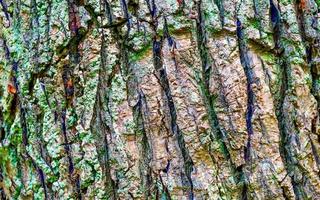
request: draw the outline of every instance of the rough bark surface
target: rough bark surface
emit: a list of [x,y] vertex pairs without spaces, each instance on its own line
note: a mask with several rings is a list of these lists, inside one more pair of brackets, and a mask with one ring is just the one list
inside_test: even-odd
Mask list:
[[0,199],[111,199],[204,199],[223,200],[320,199],[320,124],[319,120],[320,98],[320,0],[118,0],[0,0]]

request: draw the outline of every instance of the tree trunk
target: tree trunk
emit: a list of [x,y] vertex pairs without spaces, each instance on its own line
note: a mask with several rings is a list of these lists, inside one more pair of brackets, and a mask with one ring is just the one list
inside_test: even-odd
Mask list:
[[295,0],[291,1],[261,0],[242,1],[234,0],[140,0],[121,0],[117,1],[101,0],[0,0],[0,200],[13,199],[168,199],[211,199],[215,200],[284,199],[320,199],[320,126],[319,122],[320,90],[320,2],[311,0]]

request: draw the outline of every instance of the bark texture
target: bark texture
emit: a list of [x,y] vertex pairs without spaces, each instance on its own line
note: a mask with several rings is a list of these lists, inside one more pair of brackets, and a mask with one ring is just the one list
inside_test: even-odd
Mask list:
[[274,199],[295,200],[320,199],[320,124],[319,120],[320,98],[320,0],[121,0],[0,0],[0,199],[109,199],[155,199],[270,200]]

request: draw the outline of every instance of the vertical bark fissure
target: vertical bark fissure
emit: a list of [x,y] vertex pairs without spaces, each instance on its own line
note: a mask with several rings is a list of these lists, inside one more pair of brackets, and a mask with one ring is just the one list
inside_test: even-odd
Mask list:
[[[35,73],[38,73],[39,69],[39,55],[40,37],[39,28],[40,30],[39,15],[37,6],[37,2],[36,0],[32,0],[30,3],[30,13],[32,13],[32,17],[30,19],[30,38],[32,38],[32,42],[31,43],[30,48],[33,53],[32,57],[33,59],[32,64],[36,65],[35,66],[35,70],[36,72],[31,74],[31,80],[29,83],[29,94],[33,95],[33,91],[35,83],[38,77],[34,76]],[[36,132],[38,136],[40,156],[50,168],[51,170],[50,157],[48,157],[47,151],[44,147],[45,142],[42,135],[41,134],[42,128],[38,129],[40,130],[36,130]],[[48,188],[46,184],[46,176],[42,169],[38,166],[34,159],[30,156],[29,156],[34,167],[38,173],[39,179],[44,190],[45,199],[50,199]],[[39,119],[42,117],[40,113],[40,116],[37,116],[36,122],[38,126],[42,127],[42,120]],[[48,101],[48,97],[47,97],[46,93],[45,93],[47,101]],[[34,37],[36,41],[33,41]]]
[[[102,166],[103,172],[105,177],[105,181],[106,191],[107,197],[113,200],[118,199],[117,194],[118,186],[115,180],[112,179],[110,160],[110,144],[109,140],[108,135],[110,136],[112,133],[111,127],[107,123],[110,121],[104,116],[103,112],[110,114],[109,107],[110,96],[109,92],[113,78],[116,73],[117,67],[113,66],[111,73],[107,75],[107,62],[105,34],[102,30],[102,40],[100,53],[101,61],[101,65],[99,70],[99,74],[96,98],[94,106],[94,115],[93,115],[90,127],[92,134],[96,136],[96,146],[98,153],[98,157]],[[103,140],[100,139],[103,138]]]
[[[38,174],[40,183],[44,190],[46,199],[48,198],[45,181],[42,170],[37,164],[33,162],[33,158],[29,154],[26,149],[28,145],[28,126],[26,118],[26,109],[24,108],[22,95],[23,95],[20,89],[17,77],[18,75],[18,70],[19,62],[12,58],[10,52],[9,48],[6,43],[6,41],[4,38],[4,45],[6,58],[8,62],[12,64],[12,67],[10,75],[10,81],[9,86],[12,87],[12,91],[8,91],[12,93],[13,97],[11,98],[11,102],[9,112],[9,117],[4,121],[8,122],[7,130],[3,130],[1,141],[4,139],[6,135],[5,132],[10,132],[10,129],[16,117],[17,108],[19,108],[20,120],[20,124],[22,131],[22,147],[23,153],[29,161],[31,161]],[[20,28],[20,24],[19,20],[14,22],[14,28],[18,29]],[[16,8],[16,14],[19,14],[20,10],[19,11],[20,5],[19,3]]]
[[[132,106],[132,110],[133,118],[135,126],[134,130],[136,138],[141,136],[141,148],[140,152],[141,156],[139,167],[143,191],[146,199],[150,198],[153,195],[151,191],[153,178],[152,175],[152,169],[151,165],[153,153],[151,143],[150,145],[148,134],[145,125],[145,113],[147,106],[146,98],[143,92],[139,87],[137,76],[132,63],[129,58],[129,45],[131,45],[130,39],[129,37],[131,28],[130,17],[127,4],[125,0],[121,0],[122,9],[124,16],[127,21],[126,25],[127,29],[125,33],[119,32],[117,27],[113,29],[114,36],[117,41],[120,52],[119,59],[123,62],[119,63],[124,67],[124,74],[127,78],[126,83],[127,95],[136,98],[133,96],[137,95],[137,100],[136,104]],[[129,106],[131,102],[128,100]]]
[[0,0],[0,3],[2,7],[3,12],[5,15],[5,16],[9,23],[9,27],[10,25],[10,17],[8,11],[8,7],[5,0]]
[[201,70],[202,77],[200,78],[199,85],[202,94],[206,109],[206,111],[208,114],[210,126],[214,135],[210,135],[211,141],[216,140],[218,141],[223,152],[224,159],[230,164],[230,167],[235,179],[238,183],[241,181],[243,172],[242,166],[236,167],[235,163],[233,162],[229,151],[227,145],[226,140],[226,136],[222,128],[219,123],[217,113],[215,109],[215,96],[211,95],[209,87],[210,87],[209,80],[210,82],[211,67],[209,58],[209,54],[207,46],[207,41],[206,37],[205,24],[202,11],[202,1],[198,1],[196,4],[196,8],[198,12],[198,17],[196,20],[197,44],[200,56],[201,64],[202,72]]
[[128,95],[137,95],[138,100],[134,106],[132,106],[132,110],[133,118],[135,126],[134,131],[136,137],[141,137],[141,150],[140,152],[141,156],[139,169],[140,169],[141,182],[143,187],[144,194],[146,199],[150,198],[153,194],[151,192],[153,178],[152,175],[152,169],[151,165],[153,153],[151,143],[150,145],[148,134],[145,125],[145,117],[147,110],[147,105],[146,98],[142,90],[140,90],[137,78],[132,65],[129,60],[128,51],[126,42],[128,38],[126,37],[123,41],[122,58],[124,62],[123,64],[125,68],[126,75],[128,78],[126,82],[127,91]]
[[[236,22],[237,24],[237,31],[238,45],[240,56],[240,61],[245,73],[247,85],[247,98],[246,119],[246,126],[248,137],[246,147],[244,153],[244,158],[246,163],[246,167],[250,166],[252,149],[251,145],[253,132],[252,119],[254,112],[254,100],[253,81],[254,83],[253,77],[253,73],[251,67],[251,62],[249,57],[247,48],[245,42],[244,34],[242,28],[242,24],[241,22],[238,18]],[[247,181],[244,181],[244,185],[243,189],[242,198],[243,200],[248,199],[248,185]],[[246,178],[246,176],[244,172],[242,177]]]
[[13,75],[12,77],[14,85],[16,89],[17,95],[17,101],[19,106],[20,112],[20,124],[22,131],[22,146],[23,150],[22,155],[26,155],[27,160],[31,161],[31,164],[38,174],[38,176],[40,183],[44,190],[45,199],[48,199],[48,194],[45,177],[43,171],[37,164],[28,152],[26,148],[29,144],[28,137],[28,126],[26,116],[26,111],[23,104],[22,99],[22,95],[23,95],[20,90],[19,84],[16,76],[18,73],[18,67],[19,63],[14,61],[12,71],[13,71]]
[[69,25],[69,29],[72,37],[75,38],[75,42],[70,45],[68,50],[69,56],[69,60],[68,64],[63,65],[62,72],[62,77],[64,88],[64,92],[65,102],[62,109],[60,114],[61,119],[61,123],[62,135],[64,144],[64,148],[66,155],[68,164],[68,168],[69,178],[72,184],[74,191],[76,199],[82,199],[80,180],[80,175],[76,172],[73,159],[72,150],[72,142],[69,141],[69,132],[70,126],[74,126],[74,124],[67,124],[67,115],[70,111],[70,115],[76,119],[77,117],[74,112],[71,111],[74,109],[74,101],[73,103],[74,94],[73,73],[76,66],[80,61],[79,51],[78,47],[80,43],[80,35],[79,30],[80,22],[78,10],[76,3],[72,0],[68,0]]
[[4,179],[2,165],[0,165],[0,199],[3,200],[7,200],[8,198],[6,196],[4,186]]
[[262,38],[262,31],[261,18],[262,18],[260,14],[259,5],[260,4],[258,0],[253,0],[254,14],[254,18],[257,20],[259,33],[260,38]]
[[223,28],[225,24],[224,8],[224,0],[214,0],[214,2],[216,5],[219,11],[219,14],[221,26]]
[[172,96],[169,82],[166,70],[163,65],[162,48],[163,42],[163,38],[159,36],[157,32],[158,24],[158,20],[160,16],[157,15],[157,8],[154,0],[146,0],[147,5],[152,18],[150,24],[152,27],[153,41],[152,39],[153,45],[152,49],[153,55],[153,63],[156,75],[156,79],[157,78],[166,98],[165,103],[169,109],[170,117],[171,130],[174,136],[176,137],[180,151],[182,155],[184,172],[183,176],[187,177],[188,197],[190,199],[194,199],[194,195],[193,184],[191,176],[193,169],[194,164],[186,146],[183,134],[180,129],[177,123],[177,115],[175,106],[174,101]]
[[291,144],[296,134],[291,131],[297,131],[296,127],[288,122],[288,116],[289,114],[285,108],[285,99],[289,98],[290,92],[291,83],[292,81],[290,76],[291,72],[291,67],[287,57],[288,57],[286,50],[282,44],[283,33],[284,29],[282,20],[281,19],[280,11],[278,7],[273,0],[270,0],[270,13],[271,23],[273,30],[273,37],[275,45],[275,48],[280,68],[280,78],[281,82],[279,94],[279,97],[276,101],[276,117],[277,117],[280,134],[280,153],[285,166],[291,180],[296,199],[305,199],[306,197],[305,187],[303,181],[297,179],[294,171],[297,170],[301,172],[304,176],[304,178],[308,179],[304,172],[299,169],[300,168],[299,163],[296,162],[297,156]]
[[177,123],[177,116],[175,107],[173,99],[170,88],[169,82],[166,71],[163,65],[162,56],[162,39],[158,42],[156,38],[154,38],[153,43],[153,61],[154,65],[157,75],[157,77],[166,97],[166,103],[169,109],[171,121],[171,130],[176,138],[184,161],[184,168],[185,176],[187,177],[189,190],[189,199],[193,199],[194,198],[193,189],[193,185],[192,181],[191,174],[193,170],[193,162],[186,147],[186,146],[183,135]]
[[166,98],[165,103],[169,109],[171,125],[171,130],[174,136],[176,137],[180,151],[182,155],[183,159],[184,176],[187,178],[188,196],[189,199],[194,199],[193,186],[192,177],[191,179],[191,174],[193,170],[193,162],[191,157],[186,147],[183,134],[180,129],[177,123],[177,116],[173,98],[171,92],[170,86],[166,71],[163,65],[162,48],[163,43],[162,38],[160,40],[156,39],[159,37],[157,33],[158,17],[157,19],[156,13],[157,9],[155,5],[154,0],[152,0],[152,7],[147,0],[147,3],[149,8],[152,16],[153,42],[153,63],[158,81],[164,93]]
[[[145,128],[145,124],[143,114],[143,108],[146,103],[146,100],[142,91],[140,91],[138,95],[139,95],[137,104],[133,107],[133,113],[136,127],[136,131],[140,134],[142,134],[142,150],[141,154],[143,159],[142,160],[142,168],[141,175],[143,175],[143,179],[142,183],[145,190],[146,188],[146,193],[145,197],[147,198],[151,196],[151,190],[150,190],[152,183],[152,168],[150,164],[152,160],[152,150],[147,133]],[[146,174],[143,173],[144,169],[146,172]]]
[[166,200],[171,200],[172,199],[170,195],[169,189],[168,188],[164,183],[162,179],[161,175],[159,175],[160,182],[162,186],[164,193],[166,197]]
[[[308,34],[306,29],[311,28],[315,30],[313,31],[318,31],[316,27],[311,24],[310,28],[308,25],[307,17],[308,12],[311,12],[309,7],[307,4],[306,0],[296,0],[294,1],[297,20],[299,27],[300,34],[305,48],[306,56],[306,61],[310,69],[311,79],[312,80],[311,87],[311,93],[316,100],[317,104],[317,112],[315,117],[311,121],[311,133],[317,136],[320,143],[320,135],[317,134],[317,127],[319,123],[320,105],[320,86],[318,80],[320,80],[320,73],[317,69],[317,62],[318,61],[314,62],[320,54],[318,49],[320,45],[320,37],[318,34],[312,35]],[[312,148],[312,152],[314,157],[317,164],[318,171],[320,176],[320,158],[318,153],[315,147],[310,135],[308,135]],[[317,16],[311,15],[313,23],[317,23]]]
[[244,70],[246,76],[247,84],[247,99],[246,120],[246,125],[248,136],[247,146],[246,147],[244,157],[246,161],[247,162],[251,160],[251,140],[253,133],[252,119],[254,112],[254,100],[253,81],[254,83],[253,77],[253,73],[251,67],[251,63],[247,50],[246,44],[245,44],[241,21],[237,18],[237,30],[238,44],[240,56],[240,60]]

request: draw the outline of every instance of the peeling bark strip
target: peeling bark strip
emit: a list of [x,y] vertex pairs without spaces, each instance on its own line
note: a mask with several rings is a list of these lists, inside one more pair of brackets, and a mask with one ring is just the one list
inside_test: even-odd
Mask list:
[[226,138],[224,133],[220,126],[214,104],[215,98],[212,94],[211,95],[209,89],[210,85],[209,83],[211,72],[211,66],[210,62],[206,36],[205,25],[203,15],[202,6],[202,2],[200,1],[196,3],[198,14],[198,19],[196,20],[197,40],[197,44],[200,55],[202,69],[201,74],[202,72],[202,78],[200,81],[200,86],[206,107],[210,125],[214,134],[215,139],[219,141],[224,154],[225,160],[229,161],[231,165],[233,171],[236,172],[237,170],[231,158],[230,153],[225,142]]
[[[300,34],[304,44],[305,48],[307,64],[310,69],[311,79],[312,77],[311,93],[315,98],[317,102],[317,111],[316,115],[312,120],[311,130],[312,134],[317,135],[319,142],[320,140],[320,136],[317,132],[317,127],[319,123],[320,105],[320,82],[319,84],[320,76],[320,70],[316,68],[318,68],[320,60],[320,49],[319,51],[320,43],[320,38],[319,31],[317,26],[318,22],[318,18],[312,13],[311,15],[310,7],[308,4],[308,0],[294,0],[296,12],[297,20],[299,26]],[[317,165],[319,177],[320,177],[320,157],[314,144],[309,134],[309,139],[312,146],[312,152]]]
[[[273,30],[275,47],[277,51],[277,56],[279,60],[279,64],[281,68],[281,83],[280,87],[279,96],[276,103],[276,114],[278,121],[280,134],[281,134],[280,150],[282,158],[285,164],[289,176],[290,176],[296,199],[307,199],[307,194],[306,187],[311,187],[307,184],[310,184],[308,176],[299,162],[296,153],[294,149],[294,145],[297,141],[297,132],[298,130],[295,124],[292,124],[288,111],[285,107],[286,107],[286,103],[291,103],[285,100],[290,97],[291,93],[290,88],[292,83],[291,72],[291,68],[290,64],[288,60],[288,55],[287,50],[284,46],[282,40],[285,37],[284,34],[285,29],[281,20],[280,12],[278,8],[272,0],[270,0],[270,13]],[[297,177],[296,173],[300,174],[304,177]]]
[[[177,140],[179,148],[181,152],[183,158],[184,166],[184,176],[186,177],[188,197],[190,199],[194,199],[193,183],[192,181],[191,174],[193,170],[193,162],[191,157],[186,147],[183,135],[177,123],[177,116],[173,98],[171,94],[170,86],[166,71],[163,65],[162,50],[162,36],[160,40],[157,40],[158,35],[157,30],[158,23],[157,8],[154,0],[151,0],[151,4],[148,0],[146,0],[147,6],[148,4],[149,11],[152,17],[152,21],[150,25],[152,26],[153,36],[153,45],[152,47],[153,63],[158,81],[161,86],[166,98],[165,103],[169,108],[171,124],[171,130]],[[184,180],[181,181],[184,182]]]
[[[141,157],[139,165],[140,174],[141,178],[141,182],[143,189],[145,199],[152,197],[152,185],[153,183],[152,168],[151,164],[153,155],[152,147],[150,143],[150,139],[147,134],[147,131],[145,125],[145,117],[149,114],[147,111],[147,101],[145,96],[143,92],[139,87],[138,82],[133,66],[129,61],[128,48],[128,37],[131,28],[127,27],[127,34],[125,34],[125,37],[119,46],[121,46],[120,57],[123,62],[122,64],[124,68],[125,76],[127,76],[126,85],[127,92],[128,98],[128,104],[130,105],[129,98],[137,98],[134,96],[138,95],[136,104],[132,106],[132,111],[133,119],[135,126],[134,130],[136,138],[141,137],[141,152],[140,153]],[[136,140],[140,141],[140,139]]]
[[[286,117],[284,113],[285,112],[284,108],[284,103],[288,88],[288,71],[290,67],[285,57],[282,55],[284,50],[281,46],[282,28],[281,21],[280,12],[277,7],[272,0],[270,0],[270,13],[273,31],[273,36],[275,44],[275,47],[278,53],[279,61],[281,65],[281,84],[279,93],[279,99],[277,99],[276,108],[277,109],[276,114],[278,120],[280,135],[281,133],[280,147],[280,151],[286,167],[289,174],[290,172],[290,167],[294,165],[291,157],[289,148],[285,148],[288,146],[289,138],[288,140],[289,134],[287,128]],[[297,183],[292,175],[290,175],[293,188],[295,192],[296,198],[300,199],[301,197],[299,190],[303,189],[302,188],[301,184]]]
[[28,130],[26,116],[26,111],[23,105],[22,100],[22,96],[17,78],[18,71],[18,67],[19,63],[15,61],[14,61],[12,65],[12,72],[11,72],[13,84],[16,89],[15,97],[20,110],[20,124],[22,131],[22,139],[23,155],[26,155],[27,160],[30,160],[35,170],[37,171],[39,180],[44,190],[45,199],[47,200],[48,199],[48,195],[46,183],[45,176],[42,170],[34,161],[27,151],[26,148],[28,145]]
[[142,179],[141,181],[145,190],[146,190],[145,195],[146,200],[152,196],[151,190],[151,186],[153,181],[152,172],[151,161],[152,163],[152,154],[153,154],[151,145],[150,145],[148,136],[145,128],[145,124],[143,114],[143,107],[146,107],[146,100],[144,95],[142,91],[140,92],[139,93],[138,100],[137,104],[133,107],[133,114],[135,125],[136,125],[135,134],[138,135],[142,134],[142,139],[141,143],[142,147],[141,158],[142,156],[142,162],[140,172]]
[[112,179],[111,169],[110,162],[110,154],[109,139],[112,133],[112,131],[109,125],[109,121],[105,116],[110,110],[109,106],[110,96],[109,92],[111,86],[112,80],[117,70],[114,65],[111,74],[107,74],[107,60],[106,44],[104,32],[102,32],[102,40],[100,53],[101,57],[101,65],[99,71],[98,85],[97,87],[96,98],[93,111],[93,116],[90,124],[90,128],[95,139],[95,144],[97,149],[98,157],[100,163],[102,168],[102,172],[104,177],[104,182],[106,190],[107,198],[114,200],[118,199],[117,193],[118,187],[115,180]]
[[184,163],[184,168],[185,176],[187,177],[188,185],[188,195],[189,199],[194,199],[193,189],[193,185],[192,181],[191,174],[193,170],[193,162],[191,157],[186,147],[182,132],[181,131],[177,123],[177,116],[176,111],[169,84],[169,82],[165,68],[163,67],[162,54],[162,40],[158,41],[155,39],[153,42],[153,63],[156,71],[156,75],[163,90],[165,94],[166,98],[166,102],[170,112],[171,124],[171,130],[177,139],[180,150],[183,157]]

